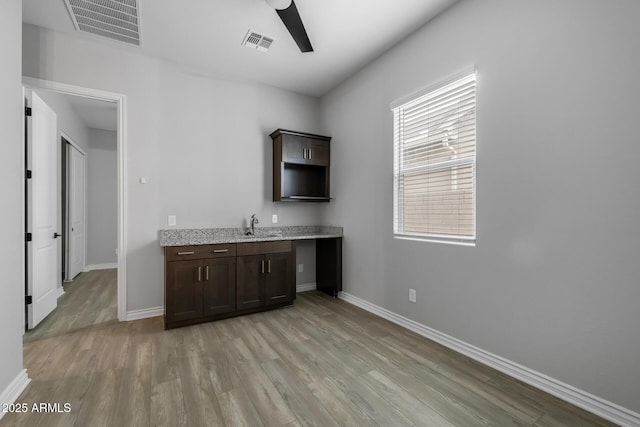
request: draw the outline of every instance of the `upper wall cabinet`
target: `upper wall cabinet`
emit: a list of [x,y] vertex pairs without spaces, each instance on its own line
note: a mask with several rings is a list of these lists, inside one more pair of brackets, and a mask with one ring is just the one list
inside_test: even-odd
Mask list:
[[329,166],[329,144],[330,138],[326,137],[319,137],[315,135],[305,136],[290,134],[281,134],[282,142],[282,161],[290,163],[319,165],[324,166]]
[[326,202],[330,201],[330,137],[279,129],[270,134],[273,141],[273,201],[303,201]]

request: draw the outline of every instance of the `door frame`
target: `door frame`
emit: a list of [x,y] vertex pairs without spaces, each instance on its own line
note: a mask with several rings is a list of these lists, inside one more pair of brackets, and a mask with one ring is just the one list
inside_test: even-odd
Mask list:
[[122,94],[40,79],[23,76],[22,83],[24,87],[32,89],[42,89],[64,94],[73,95],[103,101],[114,102],[117,106],[117,116],[118,120],[117,129],[117,252],[117,301],[118,321],[127,321],[126,286],[127,224],[126,163],[126,96]]
[[[84,171],[84,201],[85,201],[83,209],[83,237],[82,266],[83,266],[81,271],[85,271],[86,267],[86,255],[87,239],[86,232],[87,210],[86,202],[87,198],[86,178],[87,174],[86,171],[87,153],[81,148],[61,129],[61,137],[65,140],[75,149],[83,155]],[[64,240],[68,239],[66,243],[66,248],[63,248],[68,252],[63,254],[65,261],[65,277],[62,282],[68,282],[72,281],[68,277],[69,269],[68,263],[69,261],[68,256],[70,235],[65,235]],[[68,218],[69,214],[68,207],[69,198],[68,189],[69,184],[68,177],[68,172],[64,183],[62,184],[66,186],[67,196],[66,201],[62,201],[67,203],[66,210],[61,220],[68,222],[64,228],[66,234],[69,230]],[[68,160],[65,167],[69,167]]]

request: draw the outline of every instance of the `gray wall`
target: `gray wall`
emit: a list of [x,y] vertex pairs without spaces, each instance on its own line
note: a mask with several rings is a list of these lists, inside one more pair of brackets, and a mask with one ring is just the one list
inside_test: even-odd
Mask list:
[[[316,283],[315,268],[315,263],[316,249],[314,241],[298,241],[296,244],[296,283],[298,286],[303,285],[310,285]],[[301,263],[303,266],[303,272],[299,271],[298,267]]]
[[[462,1],[321,99],[325,131],[332,135],[332,187],[335,199],[325,210],[327,222],[345,226],[344,281],[347,292],[447,334],[630,409],[640,412],[640,341],[638,337],[640,289],[640,222],[639,114],[640,110],[640,25],[640,2],[633,0],[602,1],[598,0],[490,1]],[[477,100],[478,155],[477,160],[477,247],[467,247],[392,239],[392,116],[388,103],[440,80],[474,63],[478,67]],[[408,303],[408,288],[417,289],[417,304]]]
[[87,237],[86,260],[87,265],[113,264],[117,262],[116,250],[117,246],[117,133],[113,131],[90,129],[90,133],[87,156]]
[[[23,29],[23,75],[119,93],[126,95],[127,128],[126,168],[127,210],[127,311],[163,306],[163,253],[157,241],[158,228],[166,227],[168,213],[177,215],[178,227],[240,227],[252,213],[257,213],[262,225],[270,225],[271,214],[278,213],[281,225],[310,225],[320,222],[319,209],[313,204],[277,205],[271,202],[271,141],[267,134],[279,127],[318,133],[320,129],[319,100],[266,86],[212,76],[208,76],[139,54],[134,50],[93,42],[27,25]],[[145,185],[138,181],[143,177],[148,179]]]
[[34,90],[57,114],[58,126],[58,134],[60,139],[61,132],[66,133],[69,138],[83,151],[87,153],[89,140],[89,129],[68,102],[68,95],[58,93],[39,89]]
[[21,0],[5,0],[0,3],[0,50],[2,57],[0,64],[0,117],[3,134],[2,153],[0,160],[3,182],[1,196],[3,207],[0,211],[0,221],[3,226],[3,234],[0,240],[0,271],[2,271],[0,307],[0,342],[2,346],[0,353],[0,396],[23,369],[22,350],[22,334],[24,330],[24,263],[23,256],[24,240],[23,205],[23,119],[23,106],[20,59],[22,7]]

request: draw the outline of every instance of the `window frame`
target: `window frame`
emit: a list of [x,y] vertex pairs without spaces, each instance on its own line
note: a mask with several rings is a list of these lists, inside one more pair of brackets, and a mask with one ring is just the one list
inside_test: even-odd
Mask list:
[[[477,238],[476,214],[477,143],[477,73],[474,65],[444,80],[395,101],[390,106],[393,113],[393,216],[393,237],[399,239],[433,242],[471,246],[475,246]],[[467,84],[472,81],[474,85],[473,104],[473,124],[474,136],[473,141],[474,153],[472,157],[444,160],[430,164],[407,167],[406,169],[401,167],[403,156],[401,148],[403,128],[402,114],[404,110],[436,98],[441,94],[455,87]],[[457,166],[470,166],[472,171],[471,182],[471,225],[472,235],[427,232],[423,233],[404,230],[402,207],[400,202],[402,197],[401,191],[405,187],[398,182],[404,175],[421,171],[425,172],[454,167]]]

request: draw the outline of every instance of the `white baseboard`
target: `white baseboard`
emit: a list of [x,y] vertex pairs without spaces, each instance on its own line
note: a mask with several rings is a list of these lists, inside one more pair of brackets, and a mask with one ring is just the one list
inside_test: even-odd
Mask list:
[[314,282],[312,283],[310,283],[298,285],[296,287],[296,293],[304,292],[307,291],[316,290],[316,283]]
[[138,320],[148,318],[162,316],[164,315],[164,307],[163,306],[159,307],[138,310],[128,311],[126,315],[126,321]]
[[423,336],[495,369],[599,416],[622,426],[640,426],[640,414],[598,397],[536,371],[486,351],[402,316],[345,292],[340,292],[339,298]]
[[117,267],[117,263],[106,263],[104,264],[95,264],[87,265],[85,266],[83,272],[87,272],[95,270],[114,269],[118,268]]
[[60,298],[61,296],[65,294],[64,288],[63,287],[59,287],[58,289],[57,287],[56,293],[57,291],[57,295],[56,298]]
[[[28,377],[26,369],[23,369],[16,377],[0,394],[0,405],[11,404],[15,402],[31,381]],[[0,419],[4,416],[5,412],[0,410]]]

